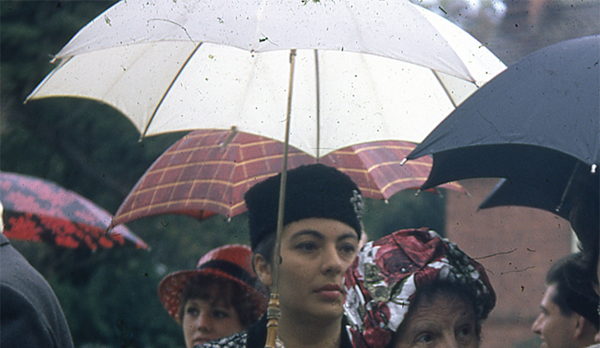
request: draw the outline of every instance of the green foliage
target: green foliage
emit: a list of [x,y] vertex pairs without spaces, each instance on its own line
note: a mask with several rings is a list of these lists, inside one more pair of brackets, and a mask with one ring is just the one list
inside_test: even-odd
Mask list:
[[365,206],[364,226],[370,240],[375,240],[398,230],[408,228],[414,228],[427,227],[443,235],[445,230],[445,205],[444,190],[440,189],[440,193],[422,192],[417,193],[417,190],[407,190],[401,191],[392,196],[388,202],[378,200],[366,199]]

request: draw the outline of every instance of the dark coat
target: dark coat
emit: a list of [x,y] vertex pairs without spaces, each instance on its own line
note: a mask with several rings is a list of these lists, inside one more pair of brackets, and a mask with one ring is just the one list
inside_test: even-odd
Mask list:
[[9,242],[0,232],[0,346],[4,348],[13,348],[32,347],[43,348],[47,347],[54,348],[73,348],[73,343],[65,316],[53,291],[47,282]]

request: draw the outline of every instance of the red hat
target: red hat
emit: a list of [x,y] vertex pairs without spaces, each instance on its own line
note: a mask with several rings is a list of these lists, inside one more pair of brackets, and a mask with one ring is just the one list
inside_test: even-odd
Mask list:
[[175,320],[179,321],[178,314],[179,304],[181,293],[188,279],[198,276],[205,276],[209,275],[214,276],[231,281],[239,285],[250,294],[254,301],[255,309],[258,315],[262,314],[266,308],[268,299],[266,295],[257,289],[256,284],[258,280],[254,272],[252,265],[252,251],[248,246],[242,245],[226,245],[212,250],[203,256],[199,261],[196,270],[180,271],[169,274],[159,283],[159,298],[165,308],[168,312]]

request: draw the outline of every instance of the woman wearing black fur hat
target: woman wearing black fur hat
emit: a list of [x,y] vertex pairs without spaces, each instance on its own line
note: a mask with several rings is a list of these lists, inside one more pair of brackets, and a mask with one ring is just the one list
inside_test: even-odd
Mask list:
[[[361,233],[362,196],[359,189],[348,176],[331,167],[317,164],[297,168],[288,172],[284,221],[281,239],[281,263],[279,267],[279,295],[281,315],[277,333],[276,347],[295,348],[299,347],[338,348],[352,347],[344,327],[343,306],[345,295],[343,284],[343,274],[355,258]],[[280,181],[280,175],[257,184],[246,193],[245,200],[248,209],[251,245],[255,256],[254,266],[259,279],[269,287],[273,281],[273,265]],[[266,319],[265,317],[247,331],[202,345],[203,348],[242,347],[249,348],[264,347],[266,339]]]

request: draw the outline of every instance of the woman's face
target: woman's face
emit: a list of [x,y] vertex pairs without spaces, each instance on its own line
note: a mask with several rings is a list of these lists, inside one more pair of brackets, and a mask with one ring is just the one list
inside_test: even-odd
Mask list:
[[422,298],[415,308],[411,310],[394,336],[393,348],[477,348],[479,344],[479,339],[476,329],[476,317],[472,305],[466,302],[456,295],[441,292],[429,297]]
[[229,299],[231,295],[231,291],[224,291],[215,286],[210,289],[210,296],[206,299],[190,299],[185,303],[182,323],[186,347],[191,348],[196,345],[240,332],[246,329],[240,322],[238,314],[235,309],[231,306]]
[[[325,319],[332,320],[340,317],[343,313],[343,304],[345,297],[343,286],[343,274],[353,261],[357,253],[358,237],[353,228],[346,224],[336,220],[321,218],[309,218],[290,223],[285,226],[282,232],[281,245],[281,254],[282,262],[279,269],[279,296],[282,315],[291,316],[298,319]],[[270,274],[265,284],[272,285],[272,278]]]

